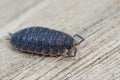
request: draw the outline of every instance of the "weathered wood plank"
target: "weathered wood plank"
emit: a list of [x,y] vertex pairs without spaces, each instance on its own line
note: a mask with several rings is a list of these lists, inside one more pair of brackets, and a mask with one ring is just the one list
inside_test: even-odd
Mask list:
[[22,13],[24,12],[33,6],[35,6],[37,3],[41,1],[42,0],[30,0],[32,1],[26,0],[25,1],[19,0],[11,0],[13,1],[9,0],[1,0],[0,3],[0,26],[2,27],[13,20]]
[[[1,0],[0,2],[3,2],[4,5],[1,4],[0,7],[4,6],[4,10],[0,12],[3,13],[12,8],[16,7],[21,10],[19,10],[14,13],[15,12],[10,12],[11,15],[12,13],[12,17],[6,18],[10,15],[8,13],[4,14],[5,19],[4,20],[5,23],[4,27],[0,27],[0,79],[5,80],[10,80],[8,79],[17,80],[71,80],[119,80],[120,78],[120,22],[120,1],[118,0],[63,0],[46,0],[38,2],[39,1],[34,1],[30,2],[26,0],[26,2],[23,2],[19,0],[13,3],[8,0],[5,1]],[[78,53],[74,60],[74,58],[69,59],[65,59],[61,61],[56,61],[61,58],[56,58],[48,57],[42,60],[42,56],[36,55],[32,55],[27,53],[23,53],[16,50],[12,48],[8,41],[4,39],[8,37],[8,32],[14,32],[23,28],[30,26],[34,26],[35,25],[40,25],[59,30],[69,33],[72,35],[76,33],[80,34],[81,35],[85,38],[85,41],[79,46],[78,47]],[[20,2],[23,3],[24,6],[21,7],[17,6]],[[1,14],[0,17],[4,17]],[[9,9],[9,5],[11,5],[11,6]],[[15,4],[14,6],[12,5]],[[2,20],[1,18],[0,21]]]

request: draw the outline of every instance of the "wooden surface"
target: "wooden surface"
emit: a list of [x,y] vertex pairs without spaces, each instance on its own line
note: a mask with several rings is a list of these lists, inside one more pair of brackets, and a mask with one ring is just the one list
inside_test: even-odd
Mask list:
[[[0,0],[0,80],[120,80],[120,0],[23,0]],[[23,53],[13,49],[9,42],[5,39],[9,37],[8,32],[14,33],[16,31],[29,26],[33,26],[37,25],[44,26],[50,28],[51,28],[69,33],[71,35],[75,34],[76,33],[83,36],[86,40],[79,46],[78,47],[78,52],[76,57],[74,58],[65,59],[60,61],[56,61],[62,57],[55,58],[51,57],[47,57],[43,59],[43,57],[38,55],[32,55],[27,53]]]

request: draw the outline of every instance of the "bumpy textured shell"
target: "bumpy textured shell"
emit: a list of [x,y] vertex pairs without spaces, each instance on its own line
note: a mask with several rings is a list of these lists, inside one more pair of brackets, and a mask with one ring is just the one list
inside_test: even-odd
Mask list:
[[58,31],[42,27],[28,27],[30,28],[26,28],[17,32],[13,34],[12,35],[10,41],[13,46],[19,50],[27,52],[30,52],[40,54],[47,55],[51,55],[51,54],[56,56],[57,55],[62,55],[65,50],[66,49],[70,50],[73,46],[74,40],[71,36],[65,33]]

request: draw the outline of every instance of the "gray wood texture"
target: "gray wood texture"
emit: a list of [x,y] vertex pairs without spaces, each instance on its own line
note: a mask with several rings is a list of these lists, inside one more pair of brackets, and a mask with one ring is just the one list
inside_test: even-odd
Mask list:
[[[0,0],[0,80],[120,80],[120,0]],[[37,26],[37,25],[46,27],[58,30],[63,31],[70,34],[71,35],[78,34],[84,37],[85,41],[79,46],[78,47],[78,52],[76,57],[74,58],[65,59],[60,61],[57,60],[61,58],[61,57],[55,58],[57,57],[47,57],[43,59],[43,57],[38,55],[34,55],[27,53],[25,53],[15,50],[6,39],[7,38],[9,37],[8,32],[14,33],[14,32],[29,26]]]

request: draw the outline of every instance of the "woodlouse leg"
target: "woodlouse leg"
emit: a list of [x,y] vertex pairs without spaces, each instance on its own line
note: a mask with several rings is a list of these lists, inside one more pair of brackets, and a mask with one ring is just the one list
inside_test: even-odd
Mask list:
[[[62,58],[61,58],[57,61],[63,60],[65,56],[63,55],[62,54]],[[66,53],[70,52],[66,49],[65,52]]]
[[85,39],[79,35],[77,34],[76,33],[73,37],[77,36],[78,37],[83,40],[81,40],[81,41],[76,44],[78,45],[84,41]]
[[32,58],[34,53],[31,53],[30,57]]
[[43,55],[42,60],[46,59],[45,58],[45,55]]

